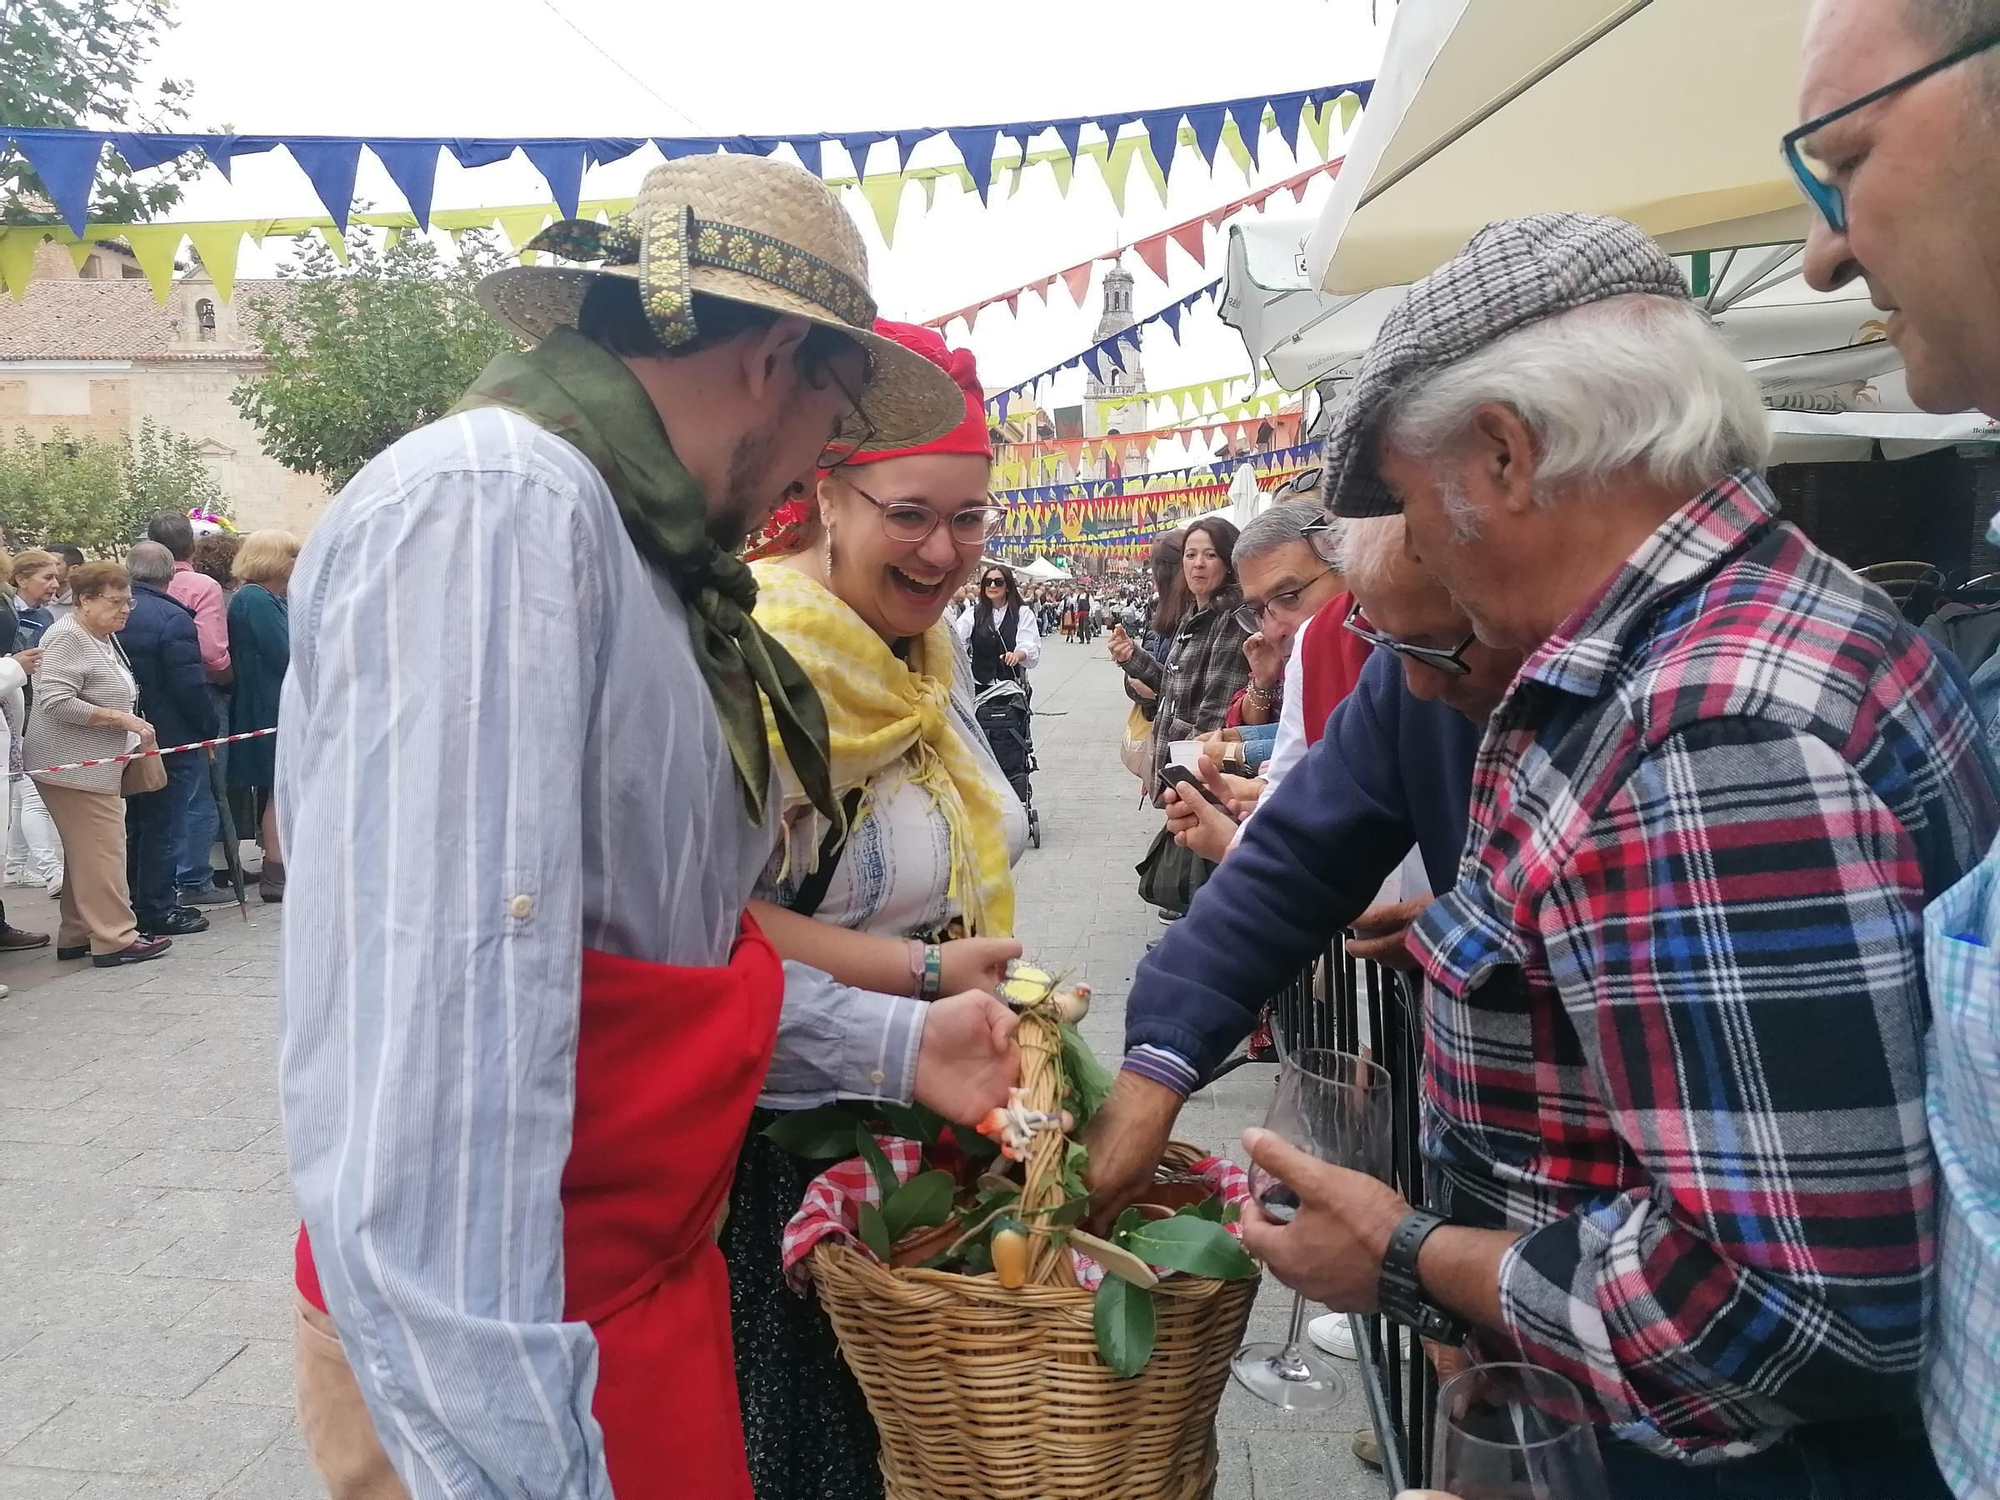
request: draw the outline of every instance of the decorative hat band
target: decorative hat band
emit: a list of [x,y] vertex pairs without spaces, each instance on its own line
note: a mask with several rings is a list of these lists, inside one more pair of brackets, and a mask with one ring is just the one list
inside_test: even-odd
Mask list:
[[566,260],[638,267],[642,301],[649,319],[665,346],[674,347],[693,340],[698,332],[693,316],[691,268],[699,265],[757,278],[828,310],[846,324],[865,331],[873,328],[877,305],[860,282],[818,256],[762,232],[699,220],[689,205],[654,210],[636,225],[632,216],[607,224],[586,220],[567,220],[551,225],[525,246]]

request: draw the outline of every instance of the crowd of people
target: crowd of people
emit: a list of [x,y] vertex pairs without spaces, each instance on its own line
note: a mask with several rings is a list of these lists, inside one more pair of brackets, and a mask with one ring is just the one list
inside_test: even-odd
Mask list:
[[[1205,861],[1205,877],[1134,976],[1120,1085],[1090,1136],[1095,1211],[1113,1215],[1152,1171],[1183,1102],[1257,1026],[1265,999],[1345,932],[1351,952],[1413,971],[1424,989],[1421,1201],[1254,1131],[1245,1144],[1303,1203],[1287,1224],[1250,1210],[1244,1240],[1280,1278],[1338,1313],[1382,1311],[1425,1335],[1433,1360],[1518,1359],[1568,1377],[1596,1425],[1611,1496],[1978,1497],[2000,1495],[2000,1365],[1993,1348],[2000,1239],[1995,1020],[2000,1011],[2000,722],[1981,719],[1964,665],[1781,516],[1767,483],[1768,425],[1759,392],[1656,243],[1618,220],[1555,213],[1491,224],[1392,311],[1333,420],[1320,496],[1266,512],[1235,541],[1243,702],[1175,725],[1175,739],[1201,739],[1192,781],[1152,782],[1170,839]],[[1806,251],[1809,279],[1825,290],[1865,276],[1925,405],[2000,413],[2000,278],[1982,224],[2000,201],[2000,177],[1984,168],[1972,194],[1922,144],[1964,133],[1994,152],[2000,12],[1822,3],[1807,46],[1805,166],[1821,216]],[[1198,625],[1207,571],[1182,568],[1188,596],[1158,624],[1206,672]]]
[[[188,516],[157,515],[120,560],[87,561],[81,549],[61,543],[17,551],[5,569],[11,587],[0,595],[0,698],[0,747],[6,750],[7,796],[0,806],[8,888],[40,890],[59,901],[56,956],[111,967],[161,958],[178,938],[208,929],[204,908],[235,900],[227,862],[241,855],[224,830],[241,825],[227,804],[239,800],[251,828],[262,822],[260,894],[269,903],[283,900],[284,866],[269,812],[274,754],[270,736],[126,761],[127,755],[275,728],[289,651],[284,600],[299,541],[283,530],[196,535]],[[48,947],[50,934],[10,924],[0,906],[0,952]],[[226,867],[213,863],[220,842]]]
[[[1616,1500],[1994,1500],[2000,1463],[2000,764],[1952,657],[1778,513],[1761,395],[1659,245],[1621,220],[1558,212],[1492,223],[1391,311],[1334,416],[1322,466],[1245,527],[1206,517],[1156,541],[1148,583],[1030,589],[986,552],[1003,525],[975,361],[928,329],[877,319],[861,237],[822,182],[774,158],[710,154],[654,168],[628,221],[557,224],[479,297],[528,347],[495,359],[452,413],[392,444],[334,499],[308,543],[254,533],[226,571],[169,515],[115,563],[34,548],[14,557],[0,674],[25,881],[60,858],[61,952],[112,965],[157,956],[213,896],[210,820],[263,826],[267,900],[284,899],[280,1086],[295,1197],[299,1411],[312,1463],[339,1500],[615,1493],[625,1500],[881,1496],[876,1434],[823,1311],[779,1275],[780,1237],[818,1163],[778,1150],[770,1126],[843,1099],[978,1121],[1020,1081],[1012,1013],[992,994],[1017,956],[1013,868],[1029,838],[1024,797],[988,742],[977,698],[1101,627],[1125,681],[1128,763],[1162,816],[1139,886],[1168,924],[1132,980],[1121,1073],[1087,1135],[1091,1223],[1102,1229],[1153,1175],[1183,1104],[1258,1027],[1264,1003],[1331,942],[1410,973],[1423,992],[1422,1201],[1255,1130],[1244,1147],[1300,1199],[1288,1222],[1245,1209],[1243,1243],[1284,1282],[1339,1314],[1386,1312],[1438,1360],[1526,1360],[1582,1392]],[[2000,6],[1819,0],[1806,58],[1801,184],[1821,212],[1806,257],[1817,286],[1866,277],[1925,406],[2000,413]],[[254,799],[235,821],[196,754],[147,789],[119,767],[48,768],[278,720],[286,733],[231,747],[223,780]],[[471,581],[406,635],[443,554]]]

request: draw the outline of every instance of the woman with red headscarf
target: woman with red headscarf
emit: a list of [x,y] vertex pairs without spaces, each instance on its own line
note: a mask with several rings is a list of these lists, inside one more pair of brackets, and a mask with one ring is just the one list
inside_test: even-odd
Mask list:
[[[973,667],[944,610],[977,567],[1003,515],[986,488],[992,459],[974,358],[925,328],[879,321],[875,329],[947,370],[965,392],[965,419],[950,435],[917,449],[863,453],[819,476],[813,493],[790,515],[771,556],[757,563],[757,621],[789,650],[821,693],[829,724],[833,786],[847,816],[844,834],[811,807],[772,725],[771,746],[786,780],[783,836],[751,908],[787,964],[787,987],[818,970],[859,989],[926,999],[998,986],[1021,945],[1013,940],[1012,864],[1027,843],[1027,819],[973,715]],[[793,1157],[761,1133],[782,1111],[833,1102],[835,1095],[806,1067],[774,1065],[739,1164],[722,1246],[730,1271],[738,1381],[752,1481],[758,1500],[874,1500],[882,1494],[875,1430],[820,1305],[786,1287],[779,1268],[782,1232],[812,1177],[831,1163]],[[921,1069],[907,1082],[918,1038],[878,1059],[879,1099],[912,1097],[950,1116],[949,1100],[978,1096],[978,1089],[928,1089]],[[996,1038],[995,1071],[1017,1065],[1010,1040]]]

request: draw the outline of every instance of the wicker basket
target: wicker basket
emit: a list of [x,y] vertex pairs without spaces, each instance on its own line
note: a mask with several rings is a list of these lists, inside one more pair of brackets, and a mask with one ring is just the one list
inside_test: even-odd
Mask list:
[[[879,1430],[887,1500],[1197,1500],[1210,1494],[1216,1478],[1215,1413],[1256,1294],[1257,1282],[1172,1276],[1156,1287],[1157,1335],[1153,1356],[1134,1378],[1118,1379],[1098,1355],[1093,1326],[1094,1294],[1075,1285],[1066,1256],[1044,1241],[1031,1261],[1030,1284],[1008,1291],[993,1278],[926,1270],[889,1270],[843,1243],[828,1240],[811,1252],[813,1280]],[[1055,1104],[1054,1027],[1023,1020],[1024,1083],[1031,1106],[1047,1109]],[[1038,1137],[1027,1164],[1024,1210],[1055,1192],[1062,1141],[1051,1132]],[[1167,1164],[1187,1165],[1201,1154],[1176,1143]]]

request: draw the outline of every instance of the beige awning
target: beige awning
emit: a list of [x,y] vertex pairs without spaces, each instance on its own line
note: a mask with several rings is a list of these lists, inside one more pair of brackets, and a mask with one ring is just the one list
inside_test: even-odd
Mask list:
[[1325,292],[1357,293],[1413,281],[1453,255],[1477,229],[1493,219],[1546,211],[1586,211],[1626,217],[1677,253],[1802,240],[1809,211],[1779,156],[1779,138],[1795,123],[1802,33],[1809,0],[1402,0],[1382,66],[1325,214],[1307,244],[1308,266]]

